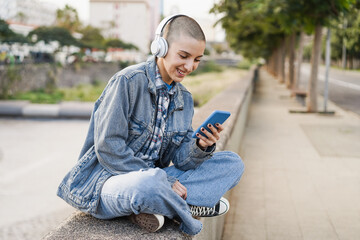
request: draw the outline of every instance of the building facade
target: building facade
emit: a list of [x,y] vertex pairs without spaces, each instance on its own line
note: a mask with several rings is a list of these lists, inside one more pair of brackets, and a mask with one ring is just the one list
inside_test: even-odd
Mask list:
[[42,2],[39,2],[35,0],[0,0],[0,18],[10,22],[21,24],[31,25],[38,26],[47,26],[55,23],[56,16],[56,9],[57,9],[56,5]]
[[155,30],[160,20],[161,0],[90,0],[90,8],[89,21],[90,25],[101,29],[103,35],[107,38],[117,38],[135,45],[144,53],[148,53],[150,44],[154,36]]

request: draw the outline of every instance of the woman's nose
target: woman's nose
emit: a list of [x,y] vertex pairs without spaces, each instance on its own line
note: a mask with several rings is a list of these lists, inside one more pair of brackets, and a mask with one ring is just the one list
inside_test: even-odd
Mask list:
[[190,60],[186,61],[186,62],[184,66],[186,70],[186,71],[191,72],[193,69],[193,65],[194,67],[193,61]]

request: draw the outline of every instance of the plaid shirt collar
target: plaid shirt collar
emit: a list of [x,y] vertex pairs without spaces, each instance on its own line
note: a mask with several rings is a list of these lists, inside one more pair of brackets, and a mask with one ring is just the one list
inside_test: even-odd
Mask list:
[[169,91],[167,85],[162,79],[158,66],[156,64],[155,85],[157,90],[162,89],[163,89],[167,90],[170,95],[174,94],[175,92],[175,82],[171,83],[172,87]]

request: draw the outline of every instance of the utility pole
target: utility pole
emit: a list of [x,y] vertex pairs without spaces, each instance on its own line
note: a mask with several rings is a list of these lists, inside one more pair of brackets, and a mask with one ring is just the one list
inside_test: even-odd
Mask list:
[[331,56],[331,47],[330,43],[331,31],[329,26],[327,30],[326,45],[326,54],[325,58],[326,66],[325,77],[324,96],[324,111],[318,113],[327,114],[333,114],[336,112],[332,111],[328,111],[327,109],[328,95],[328,87],[330,66]]
[[344,19],[343,28],[342,50],[342,68],[345,69],[346,69],[346,44],[345,46],[346,41],[345,37],[345,33],[347,26],[347,19]]

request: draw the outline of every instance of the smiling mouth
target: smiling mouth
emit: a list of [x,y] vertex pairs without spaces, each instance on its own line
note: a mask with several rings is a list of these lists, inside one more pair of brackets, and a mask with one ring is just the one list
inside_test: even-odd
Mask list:
[[177,71],[181,76],[185,76],[185,72],[180,70],[181,69],[177,69]]

